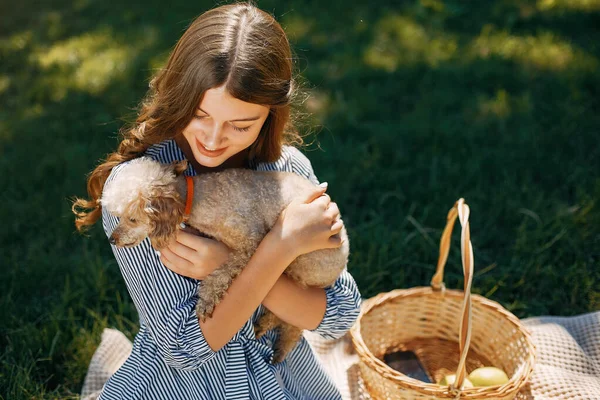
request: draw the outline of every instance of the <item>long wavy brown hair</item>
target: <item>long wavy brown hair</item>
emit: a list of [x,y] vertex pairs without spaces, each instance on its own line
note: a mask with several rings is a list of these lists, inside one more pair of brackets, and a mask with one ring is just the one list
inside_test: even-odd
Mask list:
[[249,157],[257,162],[275,161],[280,157],[282,144],[301,144],[302,140],[290,120],[291,105],[297,91],[294,78],[291,49],[285,32],[272,16],[249,3],[238,3],[218,7],[206,12],[194,20],[177,43],[166,64],[152,79],[148,93],[140,105],[140,110],[134,124],[121,130],[122,139],[116,151],[108,155],[105,160],[92,171],[88,178],[87,185],[89,200],[76,197],[72,209],[76,216],[75,225],[80,232],[93,224],[101,217],[101,205],[99,201],[106,180],[116,165],[140,156],[151,146],[179,135],[191,120],[206,90],[224,86],[233,97],[246,102],[269,106],[270,112],[255,143],[250,147]]

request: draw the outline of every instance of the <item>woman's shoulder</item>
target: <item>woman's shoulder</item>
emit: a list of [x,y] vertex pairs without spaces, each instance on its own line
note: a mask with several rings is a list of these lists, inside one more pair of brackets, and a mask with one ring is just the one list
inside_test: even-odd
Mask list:
[[107,179],[107,183],[114,179],[119,173],[122,168],[129,163],[133,162],[141,157],[145,157],[158,162],[165,164],[171,163],[177,161],[181,161],[185,159],[184,154],[173,139],[169,139],[150,146],[141,154],[137,157],[127,161],[125,161],[113,167]]
[[318,181],[316,177],[311,163],[307,156],[298,149],[292,146],[284,145],[279,159],[273,162],[263,163],[259,163],[256,168],[258,171],[272,171],[293,172],[310,180],[317,185]]
[[174,139],[169,139],[158,143],[151,146],[145,151],[143,155],[161,163],[170,163],[176,161],[181,161],[185,159],[185,156],[182,151],[177,144]]

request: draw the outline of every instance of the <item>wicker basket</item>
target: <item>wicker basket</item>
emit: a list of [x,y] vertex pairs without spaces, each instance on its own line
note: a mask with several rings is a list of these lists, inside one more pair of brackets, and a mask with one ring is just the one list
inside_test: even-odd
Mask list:
[[[448,213],[447,224],[442,236],[437,270],[431,282],[431,287],[419,287],[382,293],[366,301],[357,322],[350,332],[353,344],[358,354],[361,375],[370,394],[375,399],[474,399],[501,400],[514,399],[531,375],[535,359],[535,349],[529,334],[517,318],[497,303],[470,293],[473,274],[473,257],[468,220],[469,208],[461,198]],[[439,382],[443,376],[452,373],[457,375],[455,385],[442,386],[413,379],[387,366],[383,361],[383,355],[398,350],[411,350],[416,354],[434,382]],[[465,278],[464,291],[446,289],[443,282],[443,273],[448,254],[451,233],[458,214],[462,226],[461,245],[463,270]],[[509,377],[509,382],[502,385],[460,389],[465,378],[472,370],[482,366],[493,366],[503,369]]]

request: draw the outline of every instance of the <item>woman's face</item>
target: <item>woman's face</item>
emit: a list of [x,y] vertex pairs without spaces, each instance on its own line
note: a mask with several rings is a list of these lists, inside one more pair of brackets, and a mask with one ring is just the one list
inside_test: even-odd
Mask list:
[[242,101],[233,97],[222,87],[217,87],[206,91],[193,119],[183,130],[183,135],[189,144],[197,163],[207,167],[216,167],[220,165],[232,156],[249,147],[256,140],[269,113],[269,107]]

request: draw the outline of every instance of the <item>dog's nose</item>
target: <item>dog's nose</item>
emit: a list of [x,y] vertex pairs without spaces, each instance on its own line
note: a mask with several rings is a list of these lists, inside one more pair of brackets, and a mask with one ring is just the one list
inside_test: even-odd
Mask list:
[[116,245],[116,241],[114,237],[111,236],[109,239],[109,243],[113,245]]

